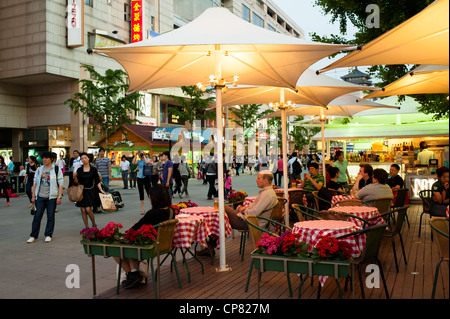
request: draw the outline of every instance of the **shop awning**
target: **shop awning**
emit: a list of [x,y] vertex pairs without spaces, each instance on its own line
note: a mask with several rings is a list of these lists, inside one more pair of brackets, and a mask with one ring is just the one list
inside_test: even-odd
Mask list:
[[[372,138],[402,138],[425,137],[442,137],[449,136],[449,120],[445,120],[443,121],[429,122],[409,124],[393,125],[341,125],[334,127],[327,127],[324,132],[325,134],[325,139],[349,139]],[[312,137],[312,140],[321,140],[321,132]]]

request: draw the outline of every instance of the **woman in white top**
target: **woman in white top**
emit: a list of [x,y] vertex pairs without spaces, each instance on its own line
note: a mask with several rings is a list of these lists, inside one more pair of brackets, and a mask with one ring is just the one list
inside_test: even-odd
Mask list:
[[130,167],[130,162],[127,160],[125,155],[123,155],[119,167],[120,165],[120,170],[122,174],[123,183],[124,185],[123,189],[128,189],[128,175]]

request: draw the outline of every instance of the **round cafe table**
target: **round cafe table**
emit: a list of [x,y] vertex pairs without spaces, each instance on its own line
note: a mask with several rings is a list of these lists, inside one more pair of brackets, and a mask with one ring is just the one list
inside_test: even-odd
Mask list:
[[[319,242],[322,237],[328,235],[335,237],[337,237],[360,230],[361,228],[355,225],[355,223],[349,221],[331,220],[309,220],[295,223],[291,233],[299,236],[299,241],[309,243],[309,250],[312,250]],[[355,258],[359,256],[364,249],[365,245],[365,236],[349,236],[349,237],[342,239],[350,245],[352,252],[352,256]],[[328,276],[319,276],[319,280],[322,286],[323,286]]]
[[[193,207],[185,208],[180,210],[180,214],[186,214],[200,216],[204,217],[207,224],[211,232],[210,234],[217,236],[217,247],[220,248],[220,238],[219,215],[219,211],[213,207],[206,206],[208,207]],[[225,237],[227,237],[231,234],[232,230],[227,214],[225,212],[224,216],[225,232]]]
[[[365,220],[379,216],[381,215],[376,207],[356,206],[336,206],[329,209],[331,211],[339,213],[343,213],[350,214]],[[356,218],[348,217],[348,221],[355,223],[359,227],[364,227],[364,222]],[[370,226],[378,225],[385,223],[384,219],[381,217],[370,221]]]

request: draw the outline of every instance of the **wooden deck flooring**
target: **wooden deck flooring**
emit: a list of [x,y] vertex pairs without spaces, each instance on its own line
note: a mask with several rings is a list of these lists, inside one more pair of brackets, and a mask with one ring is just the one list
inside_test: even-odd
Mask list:
[[[178,286],[175,271],[171,272],[169,266],[163,265],[161,273],[161,289],[160,298],[165,299],[257,299],[257,270],[253,271],[248,291],[244,291],[249,271],[250,261],[249,255],[253,247],[251,239],[247,240],[245,258],[242,262],[239,253],[240,234],[235,231],[235,238],[227,238],[227,263],[232,270],[225,272],[217,272],[216,268],[219,263],[218,251],[212,266],[210,257],[198,257],[204,263],[204,272],[202,276],[200,264],[194,259],[187,260],[191,275],[191,282],[188,283],[186,268],[180,260],[177,264],[182,284],[182,290]],[[402,231],[405,247],[407,262],[406,266],[403,261],[399,239],[396,239],[397,256],[399,261],[399,273],[396,272],[392,246],[390,238],[384,238],[379,256],[386,278],[390,299],[431,299],[434,276],[436,265],[439,259],[438,248],[435,242],[431,241],[431,231],[428,222],[428,216],[424,215],[421,238],[418,237],[419,218],[421,211],[421,205],[412,205],[408,211],[411,228],[405,223]],[[293,291],[293,297],[289,296],[288,284],[284,274],[270,271],[262,275],[260,287],[260,299],[298,299],[299,276],[295,274],[289,274]],[[99,293],[98,298],[115,299],[154,299],[153,287],[150,279],[149,284],[143,284],[133,289],[120,289],[120,295],[116,294],[115,282],[111,282],[111,289]],[[440,273],[436,291],[436,299],[449,299],[449,263],[443,262],[440,269]],[[338,289],[335,281],[329,278],[321,290],[320,299],[339,299]],[[301,299],[317,299],[318,280],[315,276],[313,284],[309,278],[302,287]],[[360,299],[361,295],[357,273],[355,268],[354,292],[350,288],[350,284],[346,292],[343,288],[343,299]],[[365,289],[366,299],[385,299],[385,293],[381,282],[381,288]],[[345,284],[345,279],[339,280],[342,289]]]

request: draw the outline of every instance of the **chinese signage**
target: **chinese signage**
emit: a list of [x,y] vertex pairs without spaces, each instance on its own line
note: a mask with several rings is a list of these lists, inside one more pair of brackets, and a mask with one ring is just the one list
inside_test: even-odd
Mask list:
[[143,8],[142,10],[143,1],[141,0],[132,0],[131,3],[131,41],[132,43],[142,41],[143,39]]
[[84,45],[84,0],[67,0],[67,18],[66,22],[67,34],[67,46],[73,48],[79,47]]

